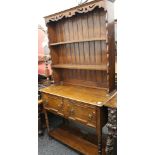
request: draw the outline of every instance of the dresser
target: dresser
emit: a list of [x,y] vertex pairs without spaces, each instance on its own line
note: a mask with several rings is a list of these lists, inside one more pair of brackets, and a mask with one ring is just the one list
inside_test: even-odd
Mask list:
[[[102,128],[104,127],[108,120],[108,108],[113,104],[109,101],[114,97],[115,89],[115,48],[114,29],[113,6],[112,2],[105,0],[96,0],[67,10],[44,17],[48,30],[49,45],[52,62],[51,66],[52,70],[52,78],[55,82],[50,86],[40,90],[43,103],[49,136],[50,136],[85,155],[105,155],[105,144],[103,140]],[[47,112],[50,112],[61,117],[65,120],[70,120],[76,123],[79,123],[90,128],[92,128],[96,131],[94,135],[90,134],[85,134],[77,128],[73,128],[64,123],[63,123],[58,127],[50,130]]]

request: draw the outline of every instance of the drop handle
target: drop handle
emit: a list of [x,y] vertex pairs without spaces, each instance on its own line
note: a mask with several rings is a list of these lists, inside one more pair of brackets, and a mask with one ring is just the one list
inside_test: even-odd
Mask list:
[[48,100],[45,100],[44,105],[45,107],[48,103]]
[[91,121],[95,115],[95,112],[92,112],[92,113],[88,115],[88,119]]
[[88,116],[89,120],[92,120],[93,118],[93,114],[89,114]]
[[70,111],[70,115],[73,115],[75,111],[76,110],[72,109]]
[[60,110],[63,106],[63,103],[61,103],[58,105],[58,106]]

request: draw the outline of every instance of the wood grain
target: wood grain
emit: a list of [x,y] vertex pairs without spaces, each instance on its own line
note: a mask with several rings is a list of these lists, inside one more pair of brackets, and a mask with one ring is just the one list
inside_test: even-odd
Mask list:
[[[106,67],[108,66],[104,65],[78,65],[74,64],[76,65],[72,64],[55,64],[57,65],[52,65],[53,68],[60,68],[71,69],[75,69],[90,70],[101,70],[106,71],[107,68]],[[100,77],[102,77],[101,75]]]
[[[82,153],[86,155],[98,155],[97,144],[93,144],[95,143],[93,141],[89,141],[85,138],[84,140],[84,137],[87,137],[79,131],[75,129],[71,129],[65,126],[66,127],[61,127],[53,131],[50,131],[49,135],[63,143],[68,145],[69,146]],[[101,155],[105,155],[105,145],[103,145],[103,154]]]
[[[109,63],[113,56],[107,57],[106,34],[106,14],[104,10],[95,8],[92,12],[89,12],[89,14],[85,14],[77,15],[73,17],[67,19],[63,19],[59,21],[55,24],[51,24],[50,31],[54,31],[56,28],[56,34],[57,42],[49,43],[52,50],[53,66],[52,64],[53,69],[61,68],[68,73],[66,74],[62,74],[66,76],[62,76],[65,82],[69,80],[73,82],[76,81],[76,78],[80,80],[78,83],[83,80],[82,85],[88,84],[90,86],[92,82],[92,87],[101,87],[107,89],[108,87],[109,92],[114,89],[113,84],[113,80],[112,76],[113,76],[111,69],[114,64]],[[110,70],[108,65],[106,64],[110,64]],[[95,72],[98,71],[103,71],[103,72]],[[105,71],[108,70],[106,75]],[[67,72],[66,69],[70,69]]]
[[110,94],[108,95],[106,91],[107,90],[101,89],[89,88],[85,87],[69,85],[54,85],[56,86],[51,86],[41,89],[40,91],[45,93],[57,96],[59,96],[70,99],[75,100],[77,101],[86,103],[92,105],[98,106],[100,107],[106,104],[106,102],[110,99],[111,95]]
[[[52,64],[51,65],[53,72],[54,85],[41,89],[43,103],[45,110],[46,122],[49,134],[55,138],[86,155],[101,155],[105,154],[105,149],[102,144],[102,128],[107,122],[108,113],[107,112],[108,107],[112,108],[116,106],[116,98],[113,92],[115,88],[115,55],[114,32],[114,24],[113,3],[107,0],[96,0],[91,2],[45,17],[45,21],[47,25],[48,29],[49,47],[52,60]],[[82,124],[96,129],[96,137],[90,141],[80,134],[74,132],[74,129],[68,130],[70,129],[58,128],[50,132],[47,111],[48,111],[61,116],[65,119],[69,119]]]

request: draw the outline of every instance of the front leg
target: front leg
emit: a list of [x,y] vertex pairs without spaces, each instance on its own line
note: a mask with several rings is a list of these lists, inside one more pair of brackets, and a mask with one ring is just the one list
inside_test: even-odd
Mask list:
[[49,133],[50,129],[49,128],[49,123],[47,111],[44,109],[45,119],[46,124],[48,133]]
[[98,155],[102,155],[102,128],[101,131],[98,131]]
[[98,148],[98,155],[102,155],[102,111],[100,107],[97,107],[97,129],[96,130],[97,134]]
[[38,105],[38,132],[39,136],[43,135],[43,131],[41,119],[41,107],[42,106]]

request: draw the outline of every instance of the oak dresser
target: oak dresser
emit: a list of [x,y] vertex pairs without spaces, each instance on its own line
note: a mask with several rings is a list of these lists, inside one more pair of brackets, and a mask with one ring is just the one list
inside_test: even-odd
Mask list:
[[[115,48],[114,29],[113,6],[112,2],[105,0],[96,0],[55,14],[44,17],[48,30],[49,45],[52,62],[51,67],[53,72],[52,77],[54,80],[54,84],[40,90],[45,111],[46,122],[49,135],[54,138],[80,152],[86,155],[101,155],[105,154],[105,144],[103,141],[102,129],[108,121],[108,107],[112,106],[110,101],[113,97],[115,90]],[[62,124],[61,126],[52,130],[49,127],[49,123],[47,111],[62,117],[66,120],[71,120],[82,124],[96,130],[96,135],[85,135],[75,128],[74,129]]]

